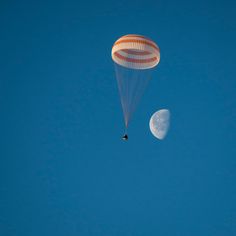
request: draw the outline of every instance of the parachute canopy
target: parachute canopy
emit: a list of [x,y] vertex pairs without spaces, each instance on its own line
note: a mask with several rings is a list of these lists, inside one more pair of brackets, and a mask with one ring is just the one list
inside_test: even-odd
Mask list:
[[113,61],[122,66],[132,69],[147,69],[155,67],[159,62],[160,60],[160,52],[159,48],[154,41],[151,40],[146,37],[140,35],[130,34],[122,37],[117,40],[114,44],[112,48],[112,57]]
[[111,55],[115,65],[116,77],[118,85],[119,91],[125,123],[126,128],[127,128],[131,117],[135,110],[139,101],[142,96],[147,85],[151,77],[152,68],[153,68],[159,63],[160,59],[160,52],[159,48],[155,42],[148,38],[140,35],[133,34],[129,34],[122,37],[117,40],[113,45]]

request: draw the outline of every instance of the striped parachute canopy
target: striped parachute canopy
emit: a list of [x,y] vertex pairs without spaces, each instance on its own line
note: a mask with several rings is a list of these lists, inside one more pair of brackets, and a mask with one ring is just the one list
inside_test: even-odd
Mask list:
[[149,39],[143,36],[137,35],[125,35],[117,40],[114,44],[112,48],[112,58],[114,62],[124,67],[132,69],[149,69],[154,67],[159,63],[160,59],[160,52],[159,48],[156,44],[156,43]]
[[160,59],[160,52],[159,48],[155,42],[148,38],[140,35],[133,34],[129,34],[122,37],[117,40],[113,45],[111,55],[114,62],[118,86],[124,117],[126,129],[127,129],[130,119],[151,77],[151,73],[154,67],[159,63]]

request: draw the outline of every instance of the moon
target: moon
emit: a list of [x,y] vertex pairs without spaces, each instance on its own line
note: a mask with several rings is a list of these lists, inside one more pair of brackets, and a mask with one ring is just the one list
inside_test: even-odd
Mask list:
[[161,140],[165,138],[169,129],[170,117],[170,111],[166,109],[162,109],[160,110],[159,110],[152,115],[150,119],[149,125],[151,133],[157,138]]

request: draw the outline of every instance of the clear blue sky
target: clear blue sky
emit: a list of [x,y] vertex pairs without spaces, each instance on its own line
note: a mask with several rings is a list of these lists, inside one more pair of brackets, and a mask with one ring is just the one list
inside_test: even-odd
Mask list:
[[[236,74],[235,67],[236,17],[235,12],[236,4],[232,1],[212,1],[208,0],[188,1],[163,0],[159,1],[144,0],[96,1],[14,1],[0,2],[0,182],[0,236],[148,236],[236,236]],[[157,42],[161,51],[161,61],[131,122],[128,143],[121,140],[124,127],[122,113],[110,50],[114,41],[121,36],[130,33],[144,34]],[[170,130],[165,140],[159,141],[151,135],[148,125],[150,117],[157,109],[168,108],[172,115]]]

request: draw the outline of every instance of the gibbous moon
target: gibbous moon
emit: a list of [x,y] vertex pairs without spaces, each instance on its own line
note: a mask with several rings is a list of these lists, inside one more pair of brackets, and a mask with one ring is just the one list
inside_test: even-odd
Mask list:
[[165,109],[161,109],[153,114],[151,118],[149,123],[150,129],[153,135],[157,138],[162,140],[163,139],[164,139],[167,134],[169,128],[170,118],[170,114],[169,110]]

